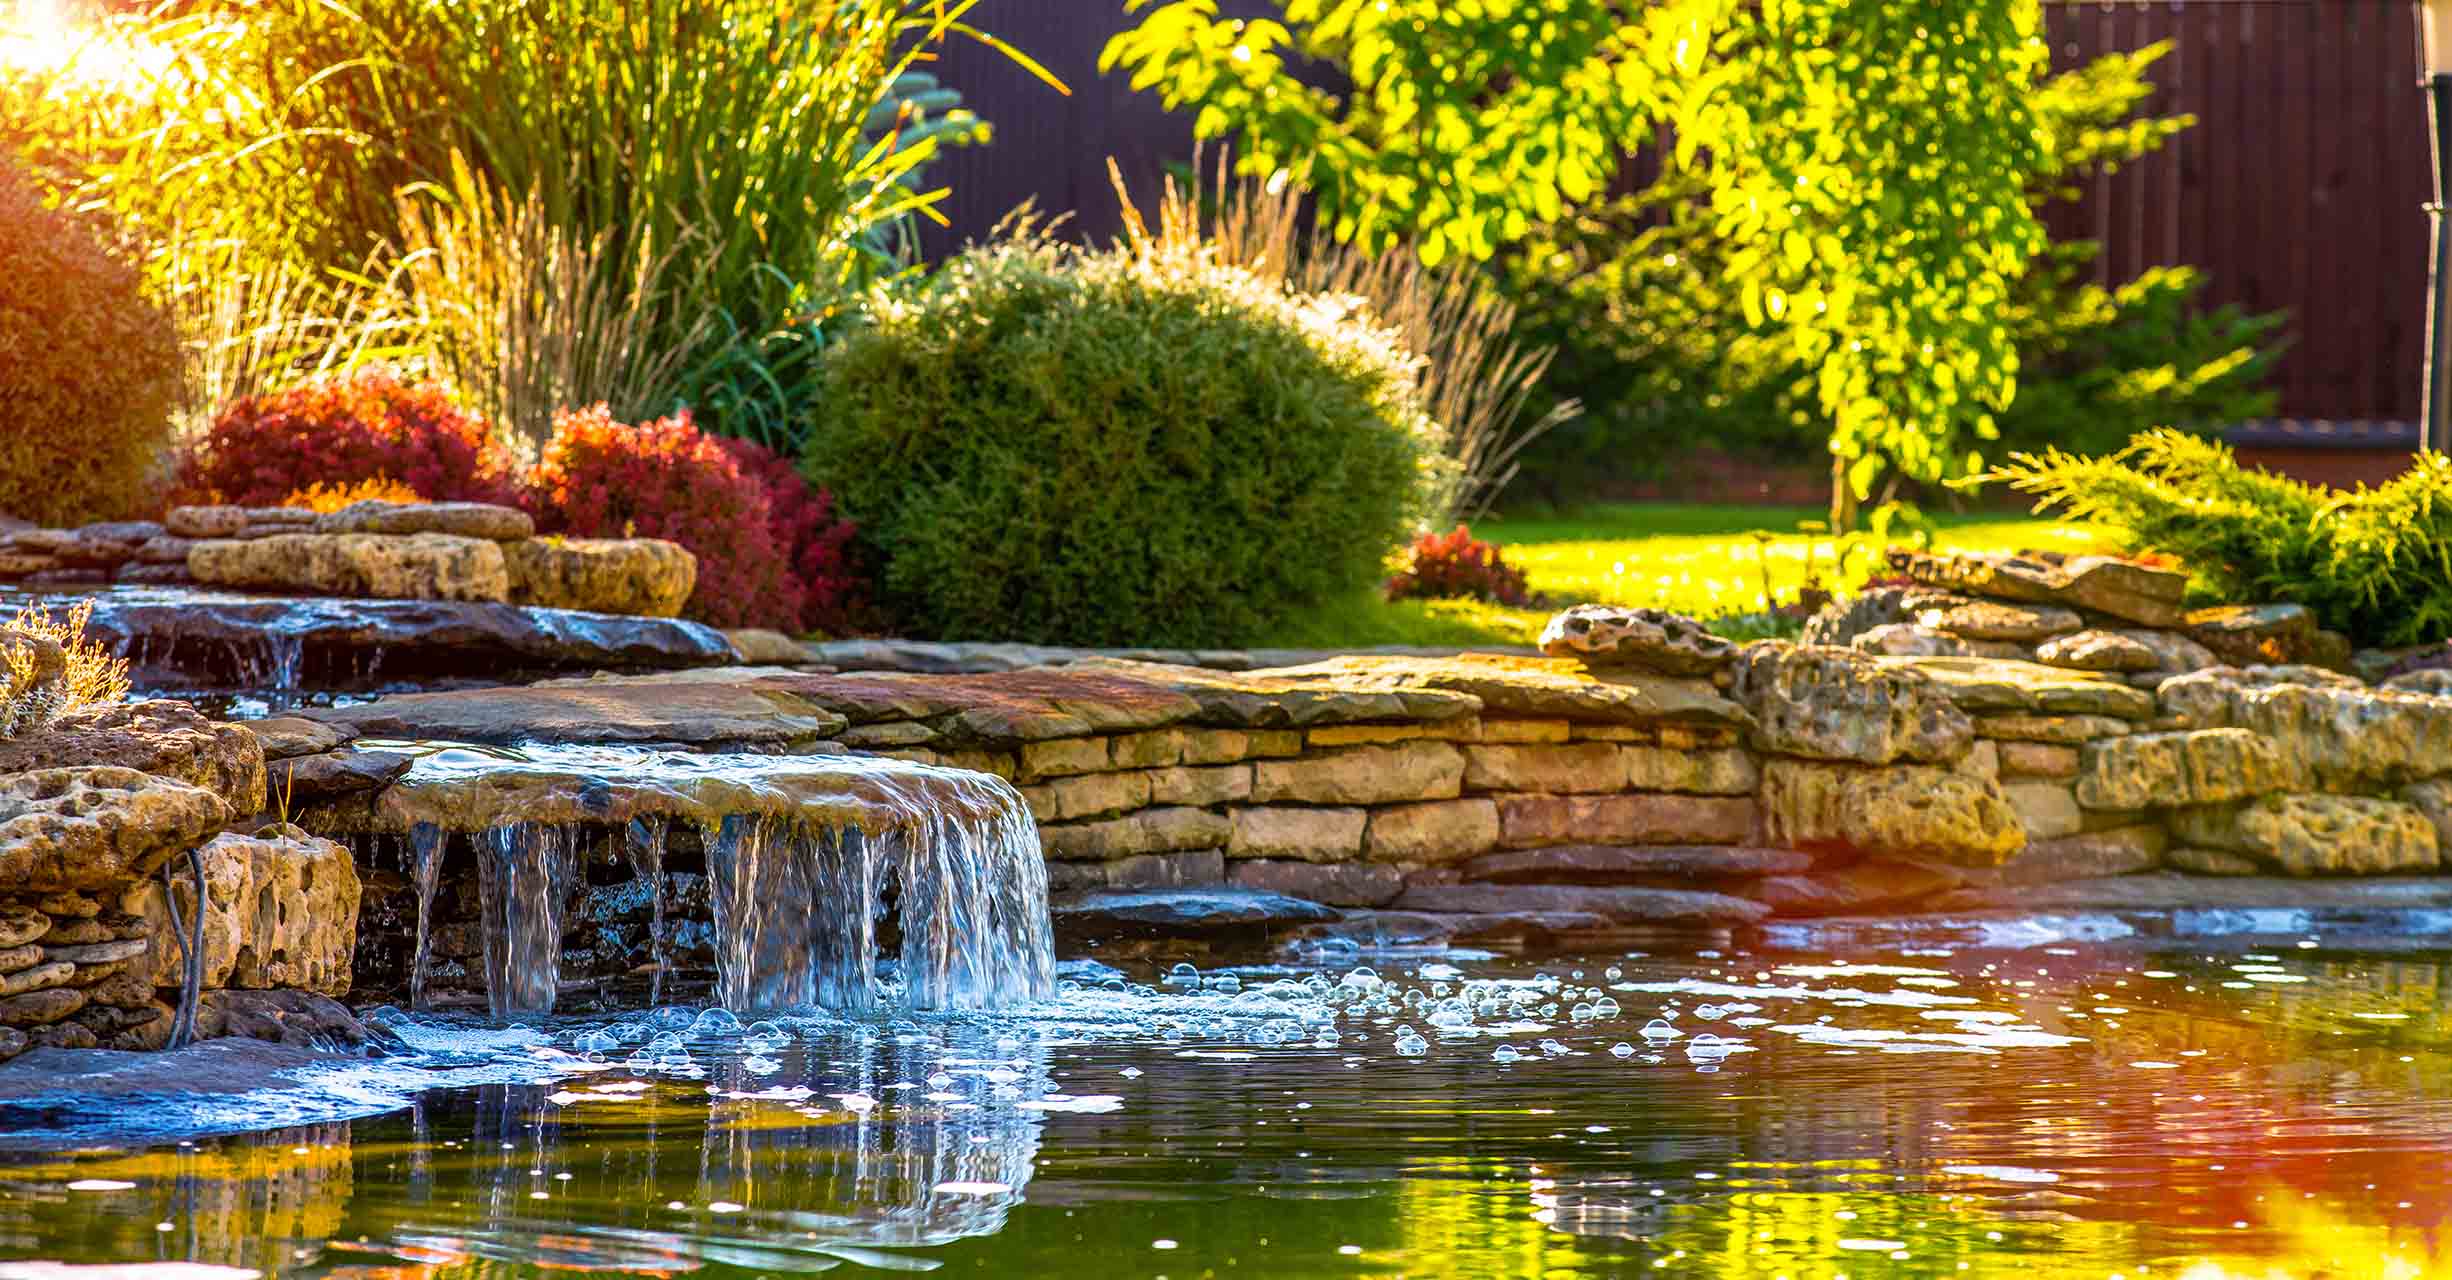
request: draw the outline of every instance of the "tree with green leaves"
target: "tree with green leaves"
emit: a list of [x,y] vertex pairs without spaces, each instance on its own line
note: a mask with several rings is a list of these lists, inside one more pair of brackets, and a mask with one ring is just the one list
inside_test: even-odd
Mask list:
[[[1134,87],[1158,90],[1171,108],[1192,110],[1201,137],[1234,137],[1247,171],[1303,170],[1341,236],[1381,245],[1410,238],[1428,260],[1458,252],[1486,258],[1602,191],[1626,152],[1666,124],[1677,139],[1667,163],[1704,184],[1728,288],[1814,372],[1817,397],[1831,424],[1835,519],[1845,521],[1884,465],[1935,482],[1973,472],[2015,390],[2019,356],[2006,319],[2014,285],[2045,240],[2024,191],[2051,155],[2031,99],[2045,59],[2038,0],[1285,0],[1282,20],[1225,20],[1213,0],[1129,0],[1146,18],[1107,47],[1101,65],[1129,69]],[[1302,62],[1334,67],[1350,87],[1333,93],[1297,78]]]

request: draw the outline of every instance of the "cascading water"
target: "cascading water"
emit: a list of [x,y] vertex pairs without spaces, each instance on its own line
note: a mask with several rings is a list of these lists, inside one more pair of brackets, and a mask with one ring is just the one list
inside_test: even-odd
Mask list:
[[[477,852],[484,964],[490,1005],[497,1016],[550,1011],[559,985],[563,921],[587,853],[608,835],[648,890],[651,951],[660,1001],[668,935],[664,884],[672,838],[687,831],[704,853],[714,926],[718,1001],[731,1008],[981,1009],[1045,998],[1054,992],[1052,942],[1037,831],[1019,794],[1000,778],[951,769],[871,758],[695,755],[609,747],[472,748],[367,743],[417,753],[417,764],[369,809],[322,825],[335,836],[409,833],[420,901],[411,1002],[423,997],[436,871],[447,832],[465,833]],[[890,982],[879,960],[881,926],[890,918],[900,926],[899,956]]]
[[408,986],[410,1009],[425,1008],[424,990],[430,959],[435,897],[437,892],[443,854],[444,832],[432,823],[416,823],[410,830],[411,868],[416,894],[416,933]]

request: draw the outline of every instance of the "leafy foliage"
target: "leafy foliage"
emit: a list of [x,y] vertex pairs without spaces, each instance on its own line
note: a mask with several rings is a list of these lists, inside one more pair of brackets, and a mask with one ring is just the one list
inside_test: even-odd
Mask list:
[[[1222,21],[1213,0],[1172,0],[1108,46],[1101,63],[1130,67],[1136,88],[1159,88],[1169,106],[1194,110],[1201,136],[1238,135],[1250,172],[1307,167],[1343,234],[1381,242],[1413,234],[1427,262],[1457,251],[1484,258],[1600,192],[1616,167],[1619,141],[1675,126],[1674,164],[1703,183],[1713,235],[1728,246],[1719,273],[1752,324],[1771,329],[1813,380],[1850,491],[1861,496],[1885,462],[1918,479],[1940,479],[1981,466],[1969,445],[1995,434],[1992,415],[2013,397],[2019,355],[2002,318],[2015,280],[2044,240],[2023,188],[2049,162],[2030,94],[2043,61],[2037,0],[1665,0],[1630,13],[1616,0],[1456,5],[1434,0],[1287,0],[1283,20]],[[1332,65],[1352,86],[1342,95],[1306,86],[1293,75],[1297,59]]]
[[651,537],[677,542],[698,557],[698,577],[685,614],[722,627],[797,628],[804,597],[777,539],[765,482],[748,472],[720,439],[701,432],[685,413],[641,423],[622,423],[602,405],[559,414],[538,463],[528,474],[528,503],[542,533],[586,537]]
[[745,474],[760,484],[768,503],[773,540],[784,556],[803,603],[794,630],[839,634],[863,628],[872,618],[868,574],[858,562],[854,541],[857,526],[837,515],[832,493],[804,482],[794,459],[749,439],[729,438],[718,441]]
[[[87,636],[94,603],[88,597],[60,615],[37,603],[24,604],[0,631],[0,738],[22,737],[43,730],[61,716],[85,706],[122,701],[130,689],[128,660],[116,657],[108,643]],[[64,663],[57,672],[45,672],[36,652],[36,644],[56,646]]]
[[1064,643],[1204,645],[1253,642],[1301,607],[1365,594],[1418,511],[1435,456],[1434,428],[1415,407],[1410,360],[1394,339],[1336,299],[1302,297],[1155,237],[1092,252],[1026,234],[952,257],[929,280],[874,296],[868,326],[843,336],[829,355],[804,465],[812,481],[830,486],[884,563],[883,601],[923,635]]
[[428,500],[517,504],[516,464],[483,418],[460,409],[437,383],[407,381],[389,368],[372,367],[273,393],[239,398],[223,408],[179,460],[176,489],[182,500],[274,505],[318,486],[396,485]]
[[169,441],[183,357],[168,315],[144,296],[138,271],[105,242],[111,228],[47,206],[31,180],[12,162],[0,157],[0,304],[0,459],[0,510],[45,524],[74,524],[136,515],[155,500],[155,461]]
[[322,514],[336,512],[361,501],[378,501],[402,504],[414,504],[427,501],[414,490],[386,476],[378,476],[353,483],[321,483],[311,484],[286,496],[279,506],[307,510]]
[[1450,534],[1425,533],[1416,538],[1407,553],[1403,567],[1382,588],[1390,601],[1412,598],[1469,598],[1516,607],[1534,608],[1541,602],[1532,592],[1523,572],[1506,564],[1499,548],[1473,537],[1468,526],[1460,523]]
[[[1624,475],[1698,437],[1741,453],[1788,456],[1800,436],[1829,430],[1813,374],[1774,327],[1751,322],[1727,279],[1704,187],[1691,176],[1672,176],[1641,195],[1580,209],[1537,229],[1502,265],[1522,309],[1524,338],[1560,348],[1550,384],[1583,400],[1585,417],[1534,444],[1526,458],[1527,474],[1555,500],[1592,475]],[[2055,245],[2030,260],[2002,314],[2020,358],[2018,396],[1995,420],[1998,449],[2110,450],[2155,425],[2205,431],[2272,411],[2273,397],[2261,385],[2278,354],[2279,316],[2194,308],[2204,278],[2191,269],[2157,269],[2109,290],[2087,279],[2098,245],[2079,241]],[[2052,201],[2075,197],[2074,176],[2112,170],[2149,152],[2194,123],[2190,117],[2134,116],[2153,88],[2145,76],[2167,47],[2111,54],[2049,79],[2035,93],[2035,115],[2052,143],[2052,163],[2029,177],[2028,196],[2038,213]]]
[[2118,454],[2090,459],[2055,450],[2015,456],[1989,477],[2038,498],[2038,507],[2102,525],[2129,548],[2175,555],[2213,593],[2227,600],[2304,603],[2324,624],[2371,646],[2405,645],[2452,637],[2452,457],[2424,453],[2407,473],[2378,488],[2341,493],[2239,465],[2227,447],[2174,430],[2147,432]]

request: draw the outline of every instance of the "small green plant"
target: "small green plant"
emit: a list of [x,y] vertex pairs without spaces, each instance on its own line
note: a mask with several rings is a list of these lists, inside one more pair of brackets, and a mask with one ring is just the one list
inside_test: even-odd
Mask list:
[[922,635],[1063,643],[1203,645],[1258,642],[1303,607],[1359,596],[1377,582],[1389,552],[1411,532],[1438,464],[1436,429],[1416,406],[1412,360],[1395,337],[1345,300],[1296,294],[1145,229],[1103,251],[1064,246],[1025,227],[1016,236],[954,256],[924,282],[873,297],[868,325],[841,336],[828,355],[804,463],[811,482],[831,488],[864,542],[883,558],[883,603]]
[[2176,556],[2211,595],[2227,601],[2302,603],[2326,625],[2372,647],[2420,644],[2452,636],[2452,457],[2422,453],[2408,472],[2379,487],[2340,493],[2240,465],[2228,447],[2174,430],[2146,432],[2119,453],[2089,459],[2056,449],[2017,455],[1987,477],[2036,498],[2038,508],[2101,525],[2128,549]]

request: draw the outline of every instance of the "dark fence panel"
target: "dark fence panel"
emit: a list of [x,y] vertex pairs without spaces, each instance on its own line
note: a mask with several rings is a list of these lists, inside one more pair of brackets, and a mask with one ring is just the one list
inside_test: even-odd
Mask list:
[[[2430,195],[2423,95],[2417,89],[2414,18],[2408,0],[2046,0],[2054,66],[2071,67],[2101,53],[2171,40],[2175,49],[2156,67],[2154,111],[2194,113],[2200,123],[2155,157],[2086,183],[2084,199],[2050,214],[2055,234],[2103,240],[2099,278],[2118,283],[2153,265],[2196,265],[2210,277],[2206,301],[2289,311],[2294,342],[2276,377],[2284,416],[2315,418],[2412,418],[2418,409],[2428,242],[2423,207]],[[1078,231],[1103,239],[1119,226],[1105,166],[1113,154],[1142,203],[1152,200],[1165,165],[1190,156],[1189,122],[1096,70],[1098,52],[1128,22],[1119,0],[985,0],[970,16],[1044,63],[1074,89],[1064,98],[987,49],[962,43],[935,69],[999,130],[994,145],[952,154],[933,171],[953,191],[944,209],[953,225],[925,236],[933,252],[984,234],[1008,210],[1034,196],[1043,212],[1071,212]],[[1269,0],[1228,0],[1227,13],[1268,13]]]

